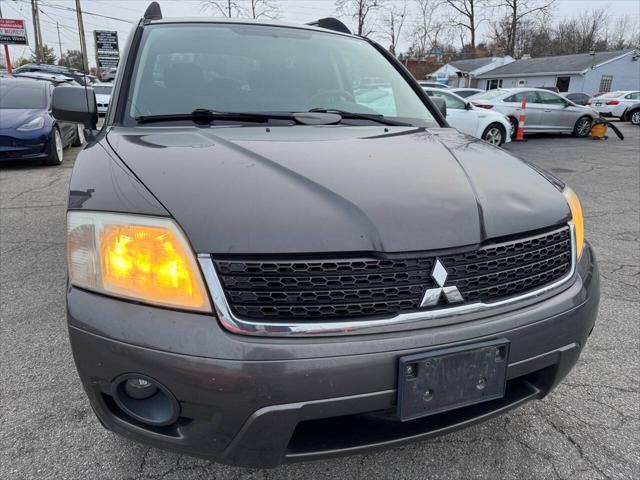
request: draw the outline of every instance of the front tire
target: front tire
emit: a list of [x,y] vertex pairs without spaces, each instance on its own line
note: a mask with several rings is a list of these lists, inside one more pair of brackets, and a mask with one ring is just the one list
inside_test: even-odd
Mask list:
[[592,127],[593,121],[589,116],[585,116],[580,118],[579,118],[574,127],[573,134],[575,136],[581,138],[587,137],[590,132]]
[[48,157],[43,163],[47,165],[61,165],[63,160],[63,150],[62,139],[58,127],[53,127],[51,138],[50,152]]
[[636,109],[628,113],[627,116],[628,120],[634,125],[640,125],[640,109]]
[[483,133],[481,139],[491,144],[496,146],[500,146],[504,143],[506,138],[506,134],[505,130],[503,126],[497,123],[492,123],[485,129]]
[[76,147],[80,147],[84,145],[86,141],[83,125],[79,124],[77,126],[75,137],[72,146]]

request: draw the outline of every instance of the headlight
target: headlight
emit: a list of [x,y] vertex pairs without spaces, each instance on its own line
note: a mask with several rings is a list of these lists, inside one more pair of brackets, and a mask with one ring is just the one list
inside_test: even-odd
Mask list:
[[44,126],[44,118],[41,116],[33,119],[17,128],[18,131],[30,131],[40,129]]
[[101,293],[168,307],[211,312],[211,307],[200,271],[190,247],[179,227],[171,219],[109,213],[70,211],[67,218],[67,247],[69,278],[72,285]]
[[577,257],[580,258],[584,245],[584,225],[583,214],[580,202],[576,193],[569,187],[565,186],[563,193],[571,210],[572,220],[574,226],[575,242],[576,240]]

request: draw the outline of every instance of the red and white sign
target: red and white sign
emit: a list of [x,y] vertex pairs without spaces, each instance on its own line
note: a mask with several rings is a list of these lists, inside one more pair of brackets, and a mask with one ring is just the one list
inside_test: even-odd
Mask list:
[[27,45],[28,43],[28,38],[24,20],[8,19],[0,18],[0,44]]

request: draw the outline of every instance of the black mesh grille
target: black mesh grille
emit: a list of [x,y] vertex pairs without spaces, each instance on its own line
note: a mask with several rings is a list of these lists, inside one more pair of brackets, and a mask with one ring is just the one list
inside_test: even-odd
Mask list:
[[537,289],[566,275],[571,269],[571,238],[569,226],[554,231],[511,241],[487,245],[471,251],[436,256],[429,253],[405,258],[401,255],[389,255],[384,258],[275,260],[213,259],[231,308],[236,314],[244,318],[278,320],[301,320],[386,316],[418,310],[425,290],[438,287],[430,276],[436,258],[440,259],[449,274],[445,286],[457,286],[466,303],[482,301],[491,302]]

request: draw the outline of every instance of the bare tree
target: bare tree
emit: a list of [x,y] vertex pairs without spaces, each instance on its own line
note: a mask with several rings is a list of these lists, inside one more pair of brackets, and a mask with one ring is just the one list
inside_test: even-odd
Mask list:
[[412,52],[419,58],[424,58],[431,48],[440,46],[440,36],[448,29],[446,23],[439,18],[440,8],[442,4],[440,0],[415,0],[416,13],[413,34],[413,39]]
[[443,0],[445,4],[453,10],[453,19],[452,26],[459,28],[461,32],[461,40],[464,48],[464,34],[468,33],[470,37],[470,47],[472,52],[475,51],[476,44],[477,28],[484,19],[482,13],[487,6],[487,0]]
[[606,34],[608,43],[613,50],[620,50],[625,48],[628,46],[629,34],[633,32],[633,27],[628,16],[620,16],[613,24],[608,26]]
[[384,33],[390,45],[389,50],[393,55],[396,55],[396,49],[401,36],[407,15],[407,0],[405,0],[399,5],[394,3],[383,9],[383,17]]
[[227,18],[237,17],[242,16],[242,12],[240,6],[236,0],[201,0],[201,9],[205,11],[213,10],[214,14],[219,14]]
[[613,22],[608,24],[606,30],[606,37],[609,49],[614,50],[620,50],[628,48],[640,48],[640,23],[636,18],[635,22],[632,17],[624,15],[625,16],[620,16]]
[[335,4],[337,12],[352,17],[356,22],[357,27],[356,31],[357,35],[364,36],[369,36],[375,31],[375,15],[377,11],[385,2],[385,0],[336,0]]
[[501,0],[500,6],[507,8],[508,24],[505,34],[506,46],[507,53],[513,57],[516,53],[516,48],[518,33],[518,29],[522,22],[532,16],[546,15],[550,12],[555,0]]
[[272,19],[277,17],[277,8],[273,0],[249,0],[249,11],[251,18],[256,19],[265,18]]
[[580,49],[584,51],[593,50],[607,50],[607,43],[606,34],[609,23],[609,16],[607,12],[607,7],[599,9],[595,9],[590,12],[583,12],[578,19],[578,26],[581,43]]

